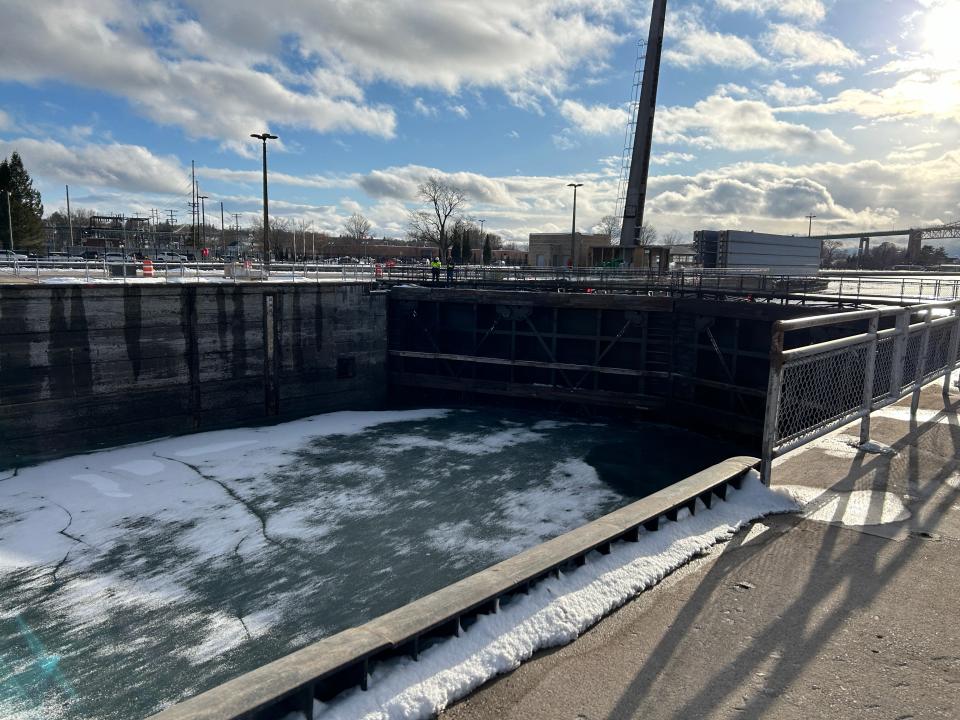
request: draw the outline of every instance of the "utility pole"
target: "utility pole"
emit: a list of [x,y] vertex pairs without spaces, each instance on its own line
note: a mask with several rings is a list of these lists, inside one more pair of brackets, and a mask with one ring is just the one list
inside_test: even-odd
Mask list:
[[570,183],[566,186],[572,187],[574,191],[573,200],[573,213],[571,237],[571,267],[575,268],[578,267],[578,259],[576,255],[576,208],[577,188],[583,186],[583,183]]
[[172,240],[173,236],[174,228],[176,221],[176,211],[172,209],[167,209],[168,221],[168,230],[166,240],[168,247],[172,244]]
[[808,237],[812,237],[812,220],[818,216],[811,214],[806,216],[805,216],[808,220],[809,221],[808,226]]
[[225,231],[224,214],[224,210],[223,201],[220,201],[221,217],[221,236],[220,240],[221,252],[220,251],[221,260],[225,255]]
[[74,240],[73,233],[72,215],[71,210],[69,191],[69,185],[66,185],[66,199],[68,219],[69,237],[69,245],[68,247],[72,248]]
[[251,134],[251,137],[262,141],[263,194],[263,262],[269,272],[270,258],[269,231],[268,196],[267,169],[267,141],[273,139],[277,139],[278,136],[264,132],[260,134]]
[[202,246],[206,249],[205,224],[205,209],[204,200],[209,198],[207,196],[198,194],[198,198],[200,202],[201,212],[201,224]]
[[195,161],[191,160],[192,173],[191,202],[191,242],[194,247],[194,251],[196,251],[196,215],[197,203],[196,199],[197,191],[197,185],[195,171]]

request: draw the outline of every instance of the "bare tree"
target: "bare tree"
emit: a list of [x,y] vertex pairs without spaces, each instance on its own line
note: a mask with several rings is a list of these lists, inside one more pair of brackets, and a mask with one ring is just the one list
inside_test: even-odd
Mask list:
[[665,246],[672,246],[684,244],[684,234],[677,230],[669,230],[661,236],[661,244]]
[[610,215],[605,215],[600,220],[597,225],[600,231],[599,235],[605,235],[608,239],[609,244],[613,245],[619,242],[619,232],[621,225],[619,220],[616,216]]
[[344,229],[347,236],[357,241],[362,241],[368,236],[372,227],[370,222],[361,213],[355,213],[344,223]]
[[823,240],[821,246],[821,268],[830,268],[842,257],[841,248],[843,243],[839,240]]
[[446,258],[449,247],[448,225],[452,219],[455,221],[466,202],[466,195],[463,190],[446,182],[437,176],[431,176],[417,188],[417,196],[427,208],[410,212],[408,235],[413,239],[427,241],[437,246],[440,258]]
[[656,242],[657,238],[657,231],[651,224],[643,223],[638,234],[637,247],[646,247]]

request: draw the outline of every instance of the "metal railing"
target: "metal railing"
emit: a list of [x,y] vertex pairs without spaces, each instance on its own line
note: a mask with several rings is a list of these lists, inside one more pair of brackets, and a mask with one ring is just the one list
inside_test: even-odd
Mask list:
[[[661,272],[647,269],[591,267],[578,268],[486,265],[457,265],[451,278],[444,267],[440,272],[439,283],[445,285],[514,285],[521,288],[547,284],[559,288],[613,292],[649,292],[667,294],[674,297],[738,297],[755,300],[830,302],[843,306],[877,303],[907,304],[960,299],[960,278],[940,276],[925,277],[915,274],[896,277],[830,272],[817,276],[794,276],[773,274],[765,268],[731,270],[698,268]],[[431,267],[423,265],[329,264],[316,259],[296,262],[273,262],[268,273],[260,262],[236,263],[245,271],[228,277],[227,281],[377,280],[393,283],[435,284]],[[142,278],[142,262],[133,260],[109,261],[102,259],[72,261],[60,259],[0,260],[0,282],[9,275],[25,281],[46,282],[96,282],[101,279]],[[154,282],[223,281],[229,262],[155,262],[153,266]]]
[[[948,396],[951,374],[956,365],[960,330],[960,301],[924,305],[857,311],[777,321],[773,327],[766,411],[763,434],[761,476],[769,484],[773,459],[858,419],[860,423],[860,444],[870,442],[870,413],[912,394],[911,413],[916,415],[921,387],[942,374],[944,397]],[[840,330],[841,338],[785,349],[785,342],[790,332],[850,324],[866,325],[865,330]],[[894,326],[880,330],[881,322],[891,318]]]
[[376,278],[374,266],[351,264],[338,265],[311,262],[272,262],[269,270],[260,262],[205,262],[201,261],[173,262],[152,261],[151,275],[144,275],[144,262],[137,260],[106,260],[102,258],[93,260],[63,260],[37,259],[8,261],[0,259],[0,282],[8,277],[39,284],[68,282],[94,283],[108,280],[125,283],[129,281],[162,283],[209,282],[271,282],[372,281]]

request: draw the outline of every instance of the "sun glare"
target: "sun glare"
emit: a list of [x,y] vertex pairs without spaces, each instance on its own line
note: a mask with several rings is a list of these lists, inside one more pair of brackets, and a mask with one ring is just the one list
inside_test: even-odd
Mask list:
[[922,40],[924,50],[932,56],[938,68],[945,69],[955,68],[960,61],[960,42],[958,42],[958,29],[960,29],[960,0],[948,0],[932,8],[925,19]]

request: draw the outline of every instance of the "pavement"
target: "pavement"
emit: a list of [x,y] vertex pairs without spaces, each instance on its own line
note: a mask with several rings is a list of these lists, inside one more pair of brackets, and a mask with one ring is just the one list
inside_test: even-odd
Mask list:
[[[773,483],[826,490],[803,514],[772,517],[751,525],[606,618],[570,645],[540,654],[510,674],[495,679],[441,715],[442,720],[554,719],[821,718],[881,719],[960,718],[960,400],[956,387],[945,404],[938,382],[923,389],[918,421],[909,420],[909,399],[872,417],[871,439],[891,446],[891,452],[875,454],[858,451],[845,442],[857,435],[857,423],[782,458],[774,467]],[[858,511],[874,524],[844,525],[857,501],[867,501]]]

